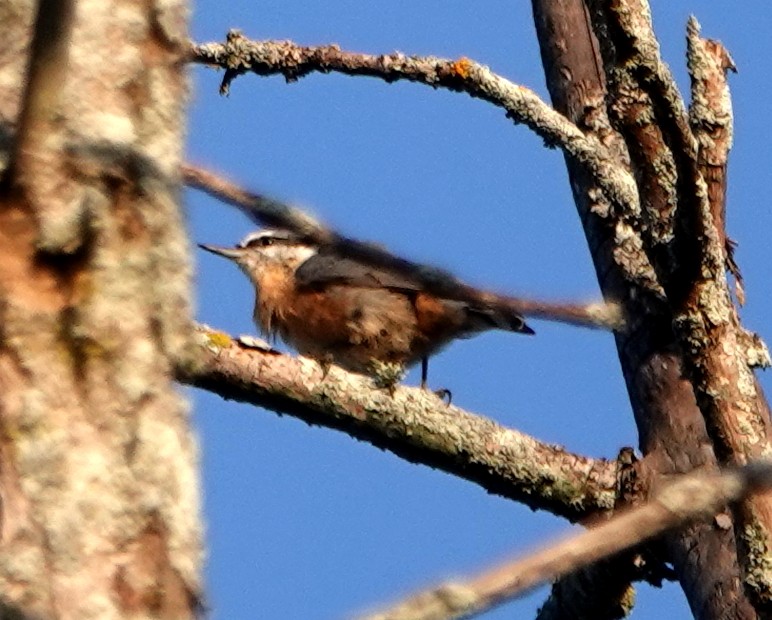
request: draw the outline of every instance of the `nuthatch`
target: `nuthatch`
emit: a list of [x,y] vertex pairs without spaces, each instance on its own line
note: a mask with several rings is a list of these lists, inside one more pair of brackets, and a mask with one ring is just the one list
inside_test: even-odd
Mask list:
[[391,384],[400,378],[397,373],[420,360],[422,364],[422,388],[426,385],[429,357],[456,338],[466,338],[488,329],[500,329],[527,334],[534,333],[519,314],[466,301],[445,299],[426,292],[419,282],[399,273],[344,256],[331,249],[318,247],[290,232],[279,230],[264,230],[249,235],[233,248],[200,244],[201,248],[234,261],[250,279],[256,289],[254,320],[263,333],[271,336],[278,335],[301,354],[318,360],[323,366],[334,363],[350,371],[367,374],[383,380],[385,375],[392,375]]

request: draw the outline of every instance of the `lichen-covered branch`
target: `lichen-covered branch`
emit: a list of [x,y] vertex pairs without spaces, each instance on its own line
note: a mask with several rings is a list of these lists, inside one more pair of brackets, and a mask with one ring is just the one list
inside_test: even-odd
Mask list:
[[[696,399],[719,458],[725,463],[740,464],[772,454],[769,443],[770,422],[765,400],[759,390],[749,362],[769,361],[764,346],[744,331],[733,305],[725,275],[727,261],[722,206],[709,201],[708,186],[698,163],[698,141],[688,123],[681,98],[666,67],[660,58],[647,0],[629,0],[609,4],[600,0],[591,2],[595,30],[599,35],[609,87],[609,108],[630,149],[648,220],[637,226],[665,293],[677,338],[684,355],[684,368],[694,387]],[[772,569],[765,568],[766,549],[772,548],[772,501],[760,497],[752,499],[737,515],[736,528],[747,581],[756,593],[759,604],[772,607]],[[731,121],[729,98],[723,75],[710,96],[706,94],[706,60],[698,49],[696,23],[690,25],[690,67],[700,75],[693,82],[698,98],[696,111],[702,119],[708,116],[724,124],[708,137],[702,127],[702,140],[718,139],[716,158],[725,160],[731,135],[726,133],[726,123]],[[715,200],[723,203],[722,189],[714,186]],[[712,213],[719,211],[721,221],[717,227]],[[713,67],[712,74],[726,70]]]
[[613,509],[616,496],[616,462],[574,455],[558,446],[544,443],[493,421],[448,405],[432,393],[417,388],[399,387],[392,392],[375,386],[369,378],[347,372],[334,366],[325,374],[317,362],[247,347],[219,332],[201,328],[199,332],[201,351],[200,363],[180,377],[182,381],[232,399],[255,404],[277,412],[291,415],[311,424],[336,429],[390,451],[409,461],[429,465],[475,482],[487,490],[522,502],[535,509],[543,509],[576,521],[592,513]]
[[707,200],[705,186],[696,166],[697,149],[683,101],[670,70],[660,57],[659,46],[652,28],[650,8],[646,0],[627,0],[618,3],[590,0],[593,27],[600,42],[609,94],[608,105],[610,117],[625,139],[630,153],[640,192],[645,225],[640,231],[646,238],[648,251],[662,285],[672,295],[684,289],[684,282],[694,281],[699,268],[692,236],[677,235],[678,228],[695,228],[690,223],[699,216],[702,204]]
[[486,291],[464,284],[447,272],[434,267],[415,263],[393,255],[378,244],[367,243],[346,237],[324,226],[300,209],[261,195],[250,192],[214,173],[197,166],[185,165],[182,170],[185,183],[203,191],[239,208],[251,219],[259,224],[279,227],[296,232],[316,244],[334,247],[336,253],[402,273],[411,280],[421,282],[425,290],[445,298],[471,301],[532,317],[595,328],[618,329],[625,324],[618,305],[613,303],[593,303],[587,304],[552,302],[502,295],[490,291]]
[[[701,271],[676,319],[677,332],[686,344],[686,358],[698,401],[719,457],[726,463],[740,464],[772,455],[770,414],[768,405],[753,371],[754,367],[770,365],[769,353],[764,343],[744,329],[732,301],[725,275],[726,265],[736,274],[739,300],[743,295],[739,272],[731,257],[731,247],[725,229],[726,167],[732,136],[732,112],[726,72],[734,67],[731,57],[720,43],[699,37],[699,24],[692,18],[688,26],[688,61],[692,84],[691,123],[699,144],[699,167],[707,183],[708,204],[701,214],[699,235],[702,240],[703,258]],[[759,610],[772,611],[772,569],[769,565],[769,551],[772,547],[772,498],[761,496],[749,500],[736,508],[735,530],[746,586],[751,593]]]
[[282,74],[290,82],[313,72],[339,72],[347,75],[376,77],[386,81],[405,80],[466,93],[502,108],[513,122],[526,125],[550,145],[560,148],[570,157],[592,171],[605,191],[618,203],[633,211],[638,209],[638,196],[634,181],[627,171],[612,164],[603,143],[584,133],[540,99],[533,91],[503,78],[486,67],[466,58],[454,60],[431,57],[408,56],[397,52],[386,55],[371,55],[344,51],[335,45],[304,47],[289,41],[256,41],[248,39],[237,31],[230,31],[225,44],[211,43],[192,46],[192,56],[195,62],[226,69],[221,89],[225,93],[236,76],[248,72],[264,75]]
[[719,474],[694,473],[686,475],[662,488],[648,503],[618,515],[592,528],[569,537],[529,556],[488,570],[467,580],[452,581],[413,596],[384,611],[361,617],[361,620],[449,620],[471,617],[501,604],[541,584],[653,538],[668,530],[679,527],[691,521],[708,519],[723,509],[726,504],[743,498],[751,493],[772,488],[772,463],[760,462],[740,469],[731,469]]
[[727,76],[728,71],[736,72],[735,64],[728,51],[719,41],[702,38],[700,34],[700,25],[692,15],[687,26],[687,64],[691,81],[691,98],[689,110],[690,125],[698,144],[698,167],[707,185],[707,193],[714,226],[719,237],[719,243],[724,245],[728,270],[735,276],[737,297],[740,304],[744,303],[743,283],[739,268],[733,257],[734,244],[726,234],[726,204],[728,155],[732,145],[733,135],[733,118],[732,105]]

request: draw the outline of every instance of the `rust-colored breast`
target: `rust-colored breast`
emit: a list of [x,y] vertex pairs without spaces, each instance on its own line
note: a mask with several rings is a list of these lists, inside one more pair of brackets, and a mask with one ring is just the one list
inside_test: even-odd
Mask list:
[[411,363],[417,359],[412,348],[416,332],[416,314],[412,301],[407,295],[386,289],[334,284],[321,288],[296,288],[292,277],[281,269],[263,273],[258,284],[259,291],[255,309],[255,319],[264,332],[278,335],[301,354],[325,361],[331,361],[355,372],[370,372],[373,360],[400,364]]
[[265,271],[260,277],[254,315],[255,321],[264,333],[272,336],[279,335],[288,344],[302,354],[319,359],[330,359],[333,352],[349,345],[348,309],[342,299],[330,293],[329,288],[320,291],[296,288],[292,273],[279,267]]
[[257,286],[258,290],[255,303],[254,314],[254,320],[265,335],[274,336],[282,322],[291,301],[292,293],[294,288],[291,279],[291,274],[281,267],[276,267],[265,270],[260,276]]
[[432,295],[424,293],[417,293],[414,303],[417,321],[418,333],[414,347],[418,356],[430,354],[446,344],[463,330],[465,319],[465,314],[463,310],[463,304],[447,300],[440,299]]
[[337,349],[349,343],[349,331],[347,323],[347,309],[324,291],[295,291],[292,300],[291,308],[284,317],[280,329],[283,339],[293,346],[301,353],[315,357],[327,357]]
[[397,291],[386,288],[332,284],[319,288],[296,287],[292,273],[279,267],[262,273],[258,286],[259,290],[255,308],[255,321],[269,335],[278,335],[301,354],[324,361],[330,361],[355,372],[369,372],[374,361],[409,365],[435,352],[454,338],[464,334],[467,317],[464,303],[439,299],[429,294]]

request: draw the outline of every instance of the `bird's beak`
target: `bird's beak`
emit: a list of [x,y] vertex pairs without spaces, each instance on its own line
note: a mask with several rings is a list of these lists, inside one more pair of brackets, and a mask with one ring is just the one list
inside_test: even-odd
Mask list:
[[232,260],[236,260],[243,255],[243,249],[236,247],[224,247],[205,244],[197,244],[200,248],[214,254],[219,255]]

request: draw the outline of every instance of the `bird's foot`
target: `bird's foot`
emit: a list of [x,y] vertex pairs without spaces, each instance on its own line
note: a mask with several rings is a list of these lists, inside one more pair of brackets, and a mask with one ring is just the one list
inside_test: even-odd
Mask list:
[[446,403],[447,406],[450,406],[452,399],[452,392],[448,389],[443,388],[431,391],[441,400]]
[[452,401],[452,393],[449,389],[442,388],[435,390],[430,389],[425,382],[422,382],[420,386],[422,390],[432,393],[449,406]]

